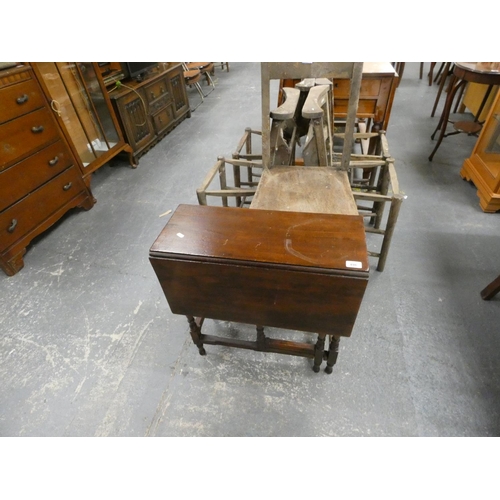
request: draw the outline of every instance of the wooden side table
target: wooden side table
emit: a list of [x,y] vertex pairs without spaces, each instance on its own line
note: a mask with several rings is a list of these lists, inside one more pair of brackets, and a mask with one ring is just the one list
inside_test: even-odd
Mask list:
[[[362,217],[358,215],[317,214],[208,206],[180,205],[150,249],[150,261],[173,313],[187,316],[193,341],[202,355],[206,354],[204,344],[211,344],[306,357],[314,360],[313,369],[317,373],[323,360],[327,361],[326,373],[331,373],[337,357],[340,338],[351,334],[368,281],[369,265]],[[203,318],[257,325],[257,337],[255,341],[202,334]],[[315,344],[270,338],[265,335],[264,326],[318,334]],[[330,338],[329,349],[325,350],[326,337]]]
[[[493,70],[488,66],[481,66],[489,63],[463,62],[456,62],[454,65],[453,74],[450,79],[446,101],[443,111],[437,126],[431,137],[433,139],[439,130],[439,136],[437,142],[429,158],[431,162],[444,137],[464,132],[470,135],[479,133],[483,125],[479,121],[479,117],[487,101],[493,86],[500,84],[500,71],[497,69]],[[468,82],[488,85],[488,89],[481,104],[474,121],[460,121],[454,123],[454,131],[446,134],[447,125],[449,121],[449,117],[453,103],[458,91],[464,87]]]

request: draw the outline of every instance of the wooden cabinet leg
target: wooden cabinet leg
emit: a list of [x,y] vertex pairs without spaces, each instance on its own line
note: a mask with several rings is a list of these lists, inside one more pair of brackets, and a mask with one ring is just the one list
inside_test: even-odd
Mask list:
[[134,152],[131,146],[127,144],[126,144],[123,149],[128,155],[129,163],[132,168],[137,168],[138,164],[133,154]]
[[19,253],[7,260],[2,258],[0,260],[0,266],[8,276],[13,276],[19,272],[24,266],[24,262],[23,258],[26,252],[26,248],[23,248]]
[[338,357],[340,337],[338,336],[331,336],[330,341],[329,352],[327,360],[327,365],[324,371],[328,374],[331,374],[333,370],[333,367],[336,363]]
[[187,316],[188,321],[190,329],[191,336],[194,343],[198,348],[200,355],[205,355],[206,353],[201,338],[201,330],[198,326],[193,316]]

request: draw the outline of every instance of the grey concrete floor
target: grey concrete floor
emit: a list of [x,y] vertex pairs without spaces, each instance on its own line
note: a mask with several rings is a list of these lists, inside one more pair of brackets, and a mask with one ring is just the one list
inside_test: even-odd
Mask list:
[[[437,90],[418,78],[418,63],[408,63],[396,96],[387,135],[402,189],[406,193],[385,271],[378,273],[373,260],[368,288],[351,338],[342,340],[339,358],[332,375],[312,372],[309,359],[210,346],[203,358],[191,342],[185,317],[172,315],[148,260],[148,250],[170,216],[159,216],[183,203],[197,204],[195,191],[219,155],[231,155],[246,126],[260,129],[260,71],[258,63],[231,63],[229,72],[216,69],[217,87],[200,107],[140,160],[138,169],[131,169],[126,161],[116,160],[96,171],[91,184],[97,203],[89,212],[74,210],[31,244],[25,257],[25,268],[14,277],[0,276],[0,436],[498,436],[500,432],[500,297],[483,302],[478,292],[500,273],[498,261],[500,215],[481,212],[474,186],[460,179],[459,172],[476,139],[462,135],[446,138],[431,164],[427,159],[435,143],[430,138],[438,119],[429,117]],[[207,320],[206,330],[227,335],[246,334],[251,327]],[[190,90],[193,103],[199,97]]]

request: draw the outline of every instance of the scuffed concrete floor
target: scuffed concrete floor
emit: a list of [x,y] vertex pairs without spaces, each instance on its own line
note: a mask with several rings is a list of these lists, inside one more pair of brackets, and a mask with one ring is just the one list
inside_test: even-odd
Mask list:
[[[478,292],[498,275],[499,214],[485,214],[479,209],[475,187],[458,176],[463,160],[470,155],[475,139],[464,135],[445,138],[432,163],[427,160],[434,144],[430,137],[439,119],[429,117],[437,90],[418,78],[418,63],[408,63],[394,103],[388,137],[402,188],[406,194],[385,271],[378,274],[373,260],[370,280],[352,337],[341,341],[340,357],[332,375],[312,373],[310,360],[207,345],[207,356],[201,357],[191,341],[185,317],[172,316],[147,257],[149,248],[169,218],[159,216],[181,203],[197,203],[195,191],[219,155],[231,155],[245,127],[260,128],[260,71],[258,63],[231,63],[230,73],[216,69],[217,87],[199,108],[140,160],[139,168],[131,169],[125,161],[116,160],[93,174],[92,191],[98,202],[89,212],[74,210],[31,244],[25,257],[25,268],[14,277],[0,276],[0,436],[499,436],[500,427],[500,327],[500,296],[488,302],[482,301]],[[207,320],[204,331],[230,335],[254,333],[251,327]],[[275,332],[302,339],[304,333]],[[194,102],[199,96],[189,91]]]

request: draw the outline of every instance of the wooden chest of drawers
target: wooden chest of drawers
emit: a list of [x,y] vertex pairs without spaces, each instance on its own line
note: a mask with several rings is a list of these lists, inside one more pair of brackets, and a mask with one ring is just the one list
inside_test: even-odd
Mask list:
[[31,240],[48,228],[72,207],[80,206],[89,209],[93,204],[93,199],[82,179],[81,173],[46,100],[29,66],[21,66],[0,72],[0,267],[9,275],[13,275],[23,267],[23,257]]

